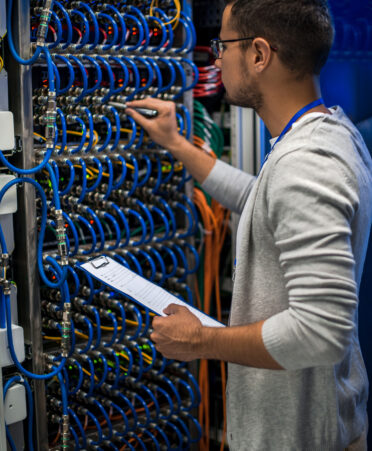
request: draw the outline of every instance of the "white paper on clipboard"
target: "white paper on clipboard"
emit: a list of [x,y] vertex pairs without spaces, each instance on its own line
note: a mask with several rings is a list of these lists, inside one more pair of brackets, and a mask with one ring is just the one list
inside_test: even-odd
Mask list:
[[123,294],[127,295],[139,303],[161,316],[168,316],[162,312],[168,305],[173,303],[187,307],[201,322],[204,326],[213,327],[226,327],[222,324],[195,308],[182,301],[162,288],[145,279],[109,257],[105,256],[100,256],[95,259],[80,265],[79,266],[104,284],[109,286]]

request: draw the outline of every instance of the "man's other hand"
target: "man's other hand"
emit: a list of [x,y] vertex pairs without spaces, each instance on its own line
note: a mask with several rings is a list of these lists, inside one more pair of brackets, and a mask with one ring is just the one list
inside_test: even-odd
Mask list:
[[175,304],[171,304],[163,311],[168,317],[155,317],[152,324],[153,328],[153,333],[149,336],[155,344],[156,349],[165,357],[169,359],[174,359],[182,361],[191,361],[200,357],[201,353],[201,338],[203,326],[197,317],[191,313],[189,308]]

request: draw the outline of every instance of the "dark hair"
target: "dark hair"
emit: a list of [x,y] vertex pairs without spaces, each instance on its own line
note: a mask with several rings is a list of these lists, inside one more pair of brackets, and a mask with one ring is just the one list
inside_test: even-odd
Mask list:
[[[333,43],[334,31],[332,20],[328,6],[327,0],[226,0],[225,4],[233,4],[231,12],[230,24],[238,31],[240,37],[251,36],[263,37],[274,47],[278,48],[278,57],[288,68],[299,76],[314,74],[318,75],[326,62]],[[240,44],[245,48],[251,46],[251,41],[244,41]]]

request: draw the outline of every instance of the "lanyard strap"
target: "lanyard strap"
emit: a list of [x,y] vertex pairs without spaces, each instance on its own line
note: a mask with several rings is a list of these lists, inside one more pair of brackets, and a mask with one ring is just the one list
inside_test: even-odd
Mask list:
[[324,100],[321,98],[317,99],[319,100],[314,101],[307,105],[295,114],[284,129],[272,147],[270,153],[274,150],[274,148],[278,142],[280,142],[285,135],[291,128],[296,121],[302,116],[310,110],[320,105],[324,104]]

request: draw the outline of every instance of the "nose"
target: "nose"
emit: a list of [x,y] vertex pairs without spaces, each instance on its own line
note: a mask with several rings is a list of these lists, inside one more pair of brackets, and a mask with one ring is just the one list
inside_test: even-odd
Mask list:
[[219,58],[215,60],[214,64],[217,68],[221,69],[221,58]]

